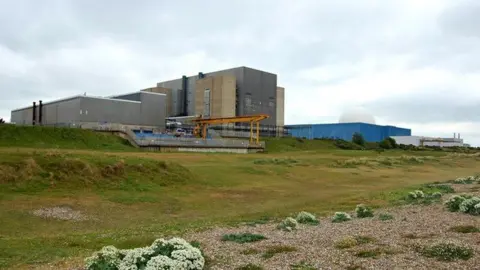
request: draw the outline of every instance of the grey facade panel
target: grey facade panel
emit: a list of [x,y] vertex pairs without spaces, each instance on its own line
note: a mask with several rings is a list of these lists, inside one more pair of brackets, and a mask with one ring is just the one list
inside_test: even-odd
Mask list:
[[81,97],[76,98],[54,103],[48,103],[44,105],[42,110],[43,116],[42,123],[43,125],[66,124],[70,124],[75,123],[80,121],[80,103]]
[[155,126],[163,128],[165,127],[166,110],[165,103],[166,95],[145,92],[141,94],[141,107],[140,118],[141,116],[140,122],[144,125],[151,126]]
[[29,108],[22,109],[20,110],[12,111],[11,114],[11,122],[14,123],[21,125],[30,125],[32,124],[33,110],[31,107]]
[[119,99],[135,101],[141,101],[141,97],[140,93],[129,93],[131,94],[127,94],[115,96],[111,97],[111,98],[115,99]]
[[81,118],[81,122],[117,123],[120,123],[128,125],[136,125],[140,124],[140,102],[133,102],[121,101],[113,99],[102,99],[87,97],[82,97],[81,106],[82,113]]

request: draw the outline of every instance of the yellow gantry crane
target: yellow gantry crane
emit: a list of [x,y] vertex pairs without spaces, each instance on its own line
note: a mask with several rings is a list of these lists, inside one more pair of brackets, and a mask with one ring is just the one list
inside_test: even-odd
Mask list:
[[202,118],[192,120],[196,125],[193,132],[195,136],[201,137],[204,139],[206,139],[208,125],[218,124],[239,123],[243,123],[250,122],[250,142],[253,143],[253,126],[256,122],[256,143],[259,144],[259,125],[260,121],[269,118],[269,116],[265,114],[260,114],[258,115],[240,116],[232,117],[210,118],[206,119]]

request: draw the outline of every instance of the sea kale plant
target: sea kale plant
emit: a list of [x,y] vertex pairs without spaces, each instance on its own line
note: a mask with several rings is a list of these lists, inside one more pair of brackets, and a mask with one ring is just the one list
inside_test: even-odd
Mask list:
[[416,190],[412,192],[409,192],[407,198],[408,196],[408,199],[412,200],[421,199],[425,197],[425,193],[424,195],[423,191],[419,190]]
[[348,213],[342,212],[335,212],[335,213],[332,219],[332,222],[337,223],[348,221],[352,219],[350,215]]
[[107,246],[96,252],[92,256],[85,259],[85,268],[88,270],[155,270],[166,269],[182,269],[199,270],[204,268],[205,260],[200,250],[196,248],[181,238],[173,238],[169,240],[161,239],[155,240],[152,245],[147,247],[124,250],[117,249],[113,246]]
[[277,227],[279,229],[286,231],[291,231],[295,230],[298,224],[297,220],[291,217],[288,217],[280,223]]
[[459,209],[459,211],[463,213],[474,215],[480,215],[480,197],[473,197],[471,198],[466,199],[460,204]]
[[472,198],[472,196],[466,195],[454,195],[444,202],[444,203],[448,210],[452,212],[456,212],[460,210],[460,205],[466,200]]
[[357,218],[362,218],[373,217],[374,215],[374,214],[373,210],[369,207],[363,204],[358,204],[360,205],[357,205],[355,210]]
[[297,215],[296,220],[298,223],[305,224],[315,225],[319,224],[319,222],[316,217],[312,214],[308,212],[302,211]]

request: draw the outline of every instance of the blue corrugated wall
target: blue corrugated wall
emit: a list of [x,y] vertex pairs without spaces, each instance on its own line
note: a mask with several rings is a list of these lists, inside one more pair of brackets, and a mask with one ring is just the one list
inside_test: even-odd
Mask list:
[[341,139],[351,141],[352,137],[355,132],[361,133],[367,142],[378,142],[390,136],[411,136],[411,129],[408,129],[391,126],[384,126],[362,123],[340,123],[338,124],[323,124],[301,125],[291,125],[285,126],[289,129],[289,133],[294,137],[311,139],[318,138],[324,138]]

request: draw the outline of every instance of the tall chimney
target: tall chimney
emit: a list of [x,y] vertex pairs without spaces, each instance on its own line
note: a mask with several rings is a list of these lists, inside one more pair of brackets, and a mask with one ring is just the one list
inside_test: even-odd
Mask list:
[[42,122],[43,115],[42,110],[43,112],[43,107],[42,100],[40,100],[39,103],[39,123],[40,125],[44,124]]
[[32,111],[32,125],[36,125],[36,111],[37,105],[36,107],[36,102],[33,102]]

